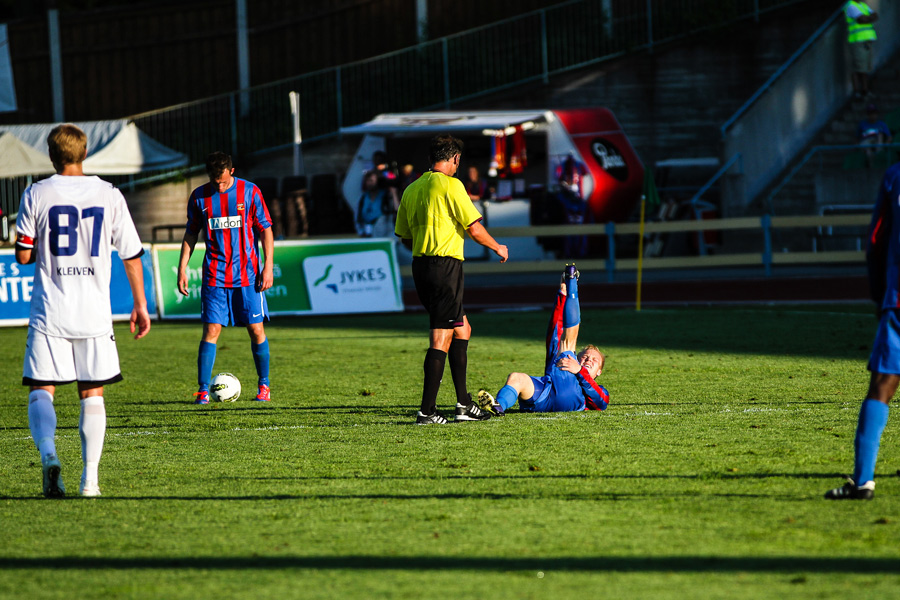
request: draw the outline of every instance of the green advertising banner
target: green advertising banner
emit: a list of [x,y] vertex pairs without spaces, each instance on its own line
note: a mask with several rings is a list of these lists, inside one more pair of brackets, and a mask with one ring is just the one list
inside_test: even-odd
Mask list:
[[[274,285],[265,292],[270,315],[336,314],[351,313],[394,312],[403,310],[399,271],[393,239],[375,239],[320,241],[276,241],[274,255]],[[201,309],[202,267],[205,246],[198,243],[188,265],[189,295],[184,297],[177,289],[177,280],[180,244],[154,244],[153,254],[157,299],[161,318],[199,318]]]

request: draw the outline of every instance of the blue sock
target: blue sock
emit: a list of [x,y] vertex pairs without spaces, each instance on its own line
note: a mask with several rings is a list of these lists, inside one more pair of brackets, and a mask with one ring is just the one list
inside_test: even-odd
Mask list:
[[503,412],[515,405],[518,399],[518,393],[511,385],[506,385],[500,389],[496,397],[496,401],[501,405]]
[[268,340],[266,339],[260,344],[251,343],[251,349],[257,372],[259,385],[269,385],[269,367],[270,357]]
[[213,343],[202,341],[201,340],[198,353],[198,381],[199,389],[203,391],[208,391],[211,379],[216,356],[217,345]]
[[874,480],[874,473],[881,436],[888,419],[889,408],[887,404],[873,399],[866,399],[861,406],[855,440],[855,466],[853,479],[857,486]]
[[564,307],[563,324],[563,328],[569,328],[580,324],[580,305],[578,297],[578,288],[577,279],[573,278],[571,279],[566,279],[567,293],[566,303]]

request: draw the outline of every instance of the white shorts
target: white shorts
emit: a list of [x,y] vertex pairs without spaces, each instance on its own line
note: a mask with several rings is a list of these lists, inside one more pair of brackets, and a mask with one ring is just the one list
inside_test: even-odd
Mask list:
[[72,339],[50,336],[29,327],[27,339],[23,371],[23,385],[34,386],[59,385],[75,381],[94,384],[98,386],[122,381],[117,350],[113,332],[93,338],[79,339]]

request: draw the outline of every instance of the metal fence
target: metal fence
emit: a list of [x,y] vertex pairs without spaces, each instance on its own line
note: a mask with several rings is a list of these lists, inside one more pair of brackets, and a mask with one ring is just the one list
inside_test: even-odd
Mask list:
[[547,81],[551,76],[644,49],[742,19],[758,19],[762,13],[809,0],[741,0],[725,3],[702,0],[574,0],[559,5],[377,57],[183,105],[133,116],[137,126],[164,144],[188,154],[192,164],[200,164],[210,148],[226,148],[238,156],[286,148],[292,139],[288,91],[301,93],[301,124],[305,142],[336,136],[342,126],[365,122],[381,112],[398,112],[450,107],[454,103],[533,81]]
[[32,178],[28,177],[17,177],[13,178],[0,178],[0,211],[2,211],[2,215],[9,217],[17,211],[20,198],[26,187],[32,183]]
[[[870,215],[858,213],[830,213],[816,216],[776,216],[746,217],[726,219],[637,223],[619,223],[514,227],[492,227],[491,233],[499,239],[522,237],[558,237],[572,235],[574,230],[578,235],[605,236],[607,241],[607,256],[603,258],[581,258],[578,263],[580,269],[596,273],[606,271],[608,283],[615,282],[622,271],[729,267],[761,267],[765,276],[771,276],[773,266],[828,265],[842,264],[863,265],[866,254],[857,240],[860,228],[864,232]],[[634,253],[619,249],[624,238],[634,238],[642,234],[648,235],[692,234],[702,238],[702,232],[746,232],[755,239],[740,252],[699,255],[680,255],[637,258]],[[518,260],[502,264],[495,260],[467,262],[466,273],[471,275],[551,272],[558,269],[558,260]],[[784,251],[777,243],[783,231],[791,232],[795,238],[800,231],[810,243],[803,249]],[[399,270],[404,277],[411,277],[411,265],[402,265]],[[834,245],[840,235],[845,242],[852,235],[853,245]]]
[[[383,112],[399,112],[450,107],[453,103],[492,93],[528,82],[548,81],[551,76],[619,57],[629,52],[653,50],[654,46],[741,20],[758,19],[763,13],[812,0],[739,0],[723,3],[718,0],[575,0],[381,56],[230,93],[131,116],[138,127],[163,144],[188,155],[191,166],[200,165],[211,148],[228,150],[237,157],[284,149],[293,142],[289,92],[296,91],[301,95],[301,122],[304,142],[337,136],[342,126],[362,123]],[[5,210],[19,199],[0,199]],[[147,176],[158,179],[159,172]],[[135,185],[148,180],[143,176]]]

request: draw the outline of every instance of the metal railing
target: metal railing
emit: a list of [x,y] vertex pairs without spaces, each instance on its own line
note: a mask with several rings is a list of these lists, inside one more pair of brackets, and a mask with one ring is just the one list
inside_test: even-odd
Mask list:
[[609,60],[634,51],[651,50],[657,45],[744,19],[758,19],[762,13],[809,0],[741,0],[725,3],[702,0],[646,0],[623,3],[612,0],[575,0],[377,57],[194,102],[132,116],[137,126],[160,142],[188,155],[191,165],[198,165],[212,148],[229,149],[234,155],[247,155],[283,149],[291,144],[292,134],[288,93],[295,90],[301,94],[301,123],[305,142],[337,136],[342,126],[362,123],[381,113],[447,108],[453,104],[529,82],[548,81],[550,76]]
[[[28,185],[32,183],[33,177],[15,177],[13,178],[0,178],[0,212],[9,219],[17,212],[20,199],[22,194]],[[1,235],[0,241],[5,241]]]
[[722,139],[725,139],[728,131],[764,94],[771,90],[787,71],[796,64],[799,60],[823,35],[829,28],[843,13],[843,5],[829,17],[792,56],[775,71],[769,78],[720,128]]
[[[776,214],[777,196],[799,176],[805,175],[813,177],[838,173],[842,179],[857,170],[873,168],[872,179],[880,180],[883,170],[895,162],[900,150],[900,143],[888,144],[857,144],[819,145],[811,148],[772,189],[766,197],[765,208],[769,214]],[[862,203],[871,207],[875,200],[875,189],[866,192],[860,191],[863,196]],[[835,203],[826,199],[818,203],[831,204]]]
[[[449,107],[453,104],[530,82],[548,82],[551,76],[620,57],[628,52],[651,51],[658,45],[741,20],[758,20],[762,13],[812,0],[736,0],[726,3],[701,0],[571,0],[561,4],[373,58],[128,117],[142,130],[164,145],[188,155],[190,168],[197,168],[211,150],[220,149],[241,157],[286,149],[293,139],[289,91],[301,93],[300,115],[305,143],[337,136],[342,126],[362,123],[383,112],[404,112]],[[126,181],[126,185],[139,185],[184,172],[143,174]],[[0,185],[0,204],[5,211],[18,205],[18,195],[9,199],[6,188]]]
[[[756,251],[750,251],[692,256],[646,257],[639,263],[637,257],[620,257],[617,241],[617,237],[641,235],[640,223],[532,226],[526,227],[493,227],[490,233],[496,238],[527,237],[551,237],[576,235],[607,236],[607,258],[578,259],[579,268],[589,271],[605,271],[609,283],[616,281],[616,274],[623,271],[667,269],[730,267],[762,267],[766,276],[771,276],[774,265],[801,265],[864,264],[866,253],[862,250],[845,250],[817,251],[811,247],[809,251],[775,252],[772,234],[778,230],[807,230],[813,232],[835,227],[866,227],[871,217],[867,214],[841,215],[775,217],[769,216],[704,220],[700,221],[688,220],[644,223],[644,235],[682,233],[695,233],[701,237],[704,231],[740,231],[759,232],[760,237]],[[551,272],[558,270],[559,260],[521,261],[513,260],[506,263],[466,261],[466,274],[527,273]],[[411,265],[400,266],[401,275],[411,277]]]
[[[696,219],[699,220],[703,219],[702,211],[706,209],[715,208],[713,204],[703,200],[704,195],[717,185],[719,181],[733,166],[737,165],[737,172],[742,173],[742,157],[740,153],[734,155],[723,165],[719,169],[690,199],[688,203],[692,208]],[[707,245],[703,236],[699,236],[698,244],[699,248],[699,252],[701,256],[707,255]]]

